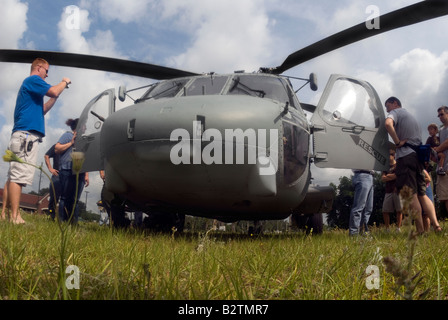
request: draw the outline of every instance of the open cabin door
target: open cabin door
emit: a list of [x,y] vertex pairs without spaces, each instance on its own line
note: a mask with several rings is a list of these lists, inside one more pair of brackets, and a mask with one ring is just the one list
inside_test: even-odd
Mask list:
[[316,109],[311,119],[313,126],[315,165],[322,168],[336,168],[384,171],[389,170],[389,149],[388,134],[385,128],[385,116],[381,102],[374,88],[367,82],[339,75],[332,75],[329,80]]
[[115,94],[114,89],[108,89],[91,100],[84,109],[79,119],[77,129],[77,134],[75,142],[75,150],[85,154],[85,160],[82,168],[82,172],[98,171],[104,169],[103,159],[100,142],[101,130],[105,121],[109,115],[115,111]]

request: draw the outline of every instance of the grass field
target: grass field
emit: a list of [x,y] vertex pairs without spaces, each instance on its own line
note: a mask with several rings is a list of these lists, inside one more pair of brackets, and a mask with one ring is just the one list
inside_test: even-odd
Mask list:
[[[353,300],[364,299],[402,299],[407,291],[407,298],[418,299],[448,299],[447,222],[441,222],[444,232],[437,234],[433,232],[410,240],[406,227],[399,234],[374,227],[369,236],[349,237],[346,230],[325,231],[322,235],[307,235],[301,232],[253,237],[240,234],[226,234],[210,230],[201,234],[149,234],[136,230],[117,230],[91,223],[81,223],[76,227],[59,226],[43,216],[23,214],[27,224],[16,225],[0,220],[0,300],[66,299],[74,300],[145,299],[162,300],[169,299],[203,300],[254,299],[270,300],[321,299]],[[383,261],[386,257],[394,263],[395,270],[387,270]]]

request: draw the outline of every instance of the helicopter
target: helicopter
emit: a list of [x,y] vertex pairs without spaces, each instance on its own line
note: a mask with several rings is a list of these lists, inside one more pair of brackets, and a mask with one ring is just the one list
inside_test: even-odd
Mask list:
[[[104,170],[107,177],[101,199],[109,211],[114,227],[128,226],[127,211],[140,211],[146,213],[146,226],[160,230],[183,229],[186,215],[199,216],[218,220],[222,222],[280,220],[290,217],[298,224],[306,224],[318,233],[322,231],[322,214],[331,210],[334,193],[332,187],[312,186],[311,163],[320,168],[338,168],[383,171],[388,170],[388,136],[384,126],[385,118],[382,104],[375,89],[367,81],[337,74],[330,77],[317,105],[306,104],[299,100],[289,77],[282,74],[297,65],[344,46],[384,32],[448,14],[448,5],[445,1],[428,0],[380,16],[381,29],[367,29],[365,22],[340,32],[293,53],[278,67],[262,67],[258,71],[250,73],[240,71],[227,74],[202,74],[133,61],[105,57],[57,52],[20,50],[0,50],[0,61],[28,63],[39,56],[56,65],[108,71],[154,79],[158,81],[147,86],[129,90],[121,85],[117,96],[114,89],[105,90],[88,103],[79,118],[75,148],[86,155],[82,170],[88,172]],[[317,77],[312,72],[308,78],[296,78],[310,85],[311,90],[317,90]],[[116,96],[124,103],[129,97],[133,104],[115,111]],[[132,98],[130,93],[139,90],[145,91],[136,99]],[[305,112],[313,114],[309,121]]]

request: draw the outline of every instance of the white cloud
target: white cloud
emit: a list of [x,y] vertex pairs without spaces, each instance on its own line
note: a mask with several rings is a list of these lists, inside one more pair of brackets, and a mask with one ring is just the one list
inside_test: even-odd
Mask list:
[[[0,112],[2,119],[0,119],[0,124],[2,124],[0,131],[0,149],[2,153],[7,148],[11,134],[15,102],[17,94],[17,89],[25,77],[29,72],[29,66],[17,64],[12,64],[0,63],[0,73],[7,76],[0,77],[0,86],[1,90],[0,99]],[[22,38],[24,33],[27,29],[27,17],[28,5],[15,0],[6,0],[2,2],[2,19],[0,19],[0,30],[2,30],[2,35],[0,38],[0,48],[18,48],[19,42]],[[8,164],[0,160],[0,172],[3,172],[5,176],[8,169]]]
[[164,3],[164,15],[165,19],[176,17],[176,23],[180,26],[184,26],[191,34],[193,40],[190,47],[180,54],[171,58],[175,67],[204,72],[214,71],[222,73],[229,72],[239,69],[246,69],[246,71],[257,71],[259,67],[265,66],[272,50],[270,27],[271,22],[264,8],[256,1],[240,1],[236,0],[219,2],[203,1],[172,1]]
[[[74,13],[66,7],[61,14],[61,18],[58,24],[58,35],[61,49],[66,52],[88,54],[113,57],[120,57],[123,55],[118,52],[113,33],[109,30],[95,30],[94,33],[95,36],[89,39],[85,37],[85,34],[90,31],[91,23],[89,16],[89,11],[85,9],[80,9],[76,7],[77,12]],[[76,23],[77,26],[73,27],[73,15],[76,14],[78,19]]]
[[[68,12],[64,9],[62,13],[61,18],[58,24],[58,36],[60,40],[60,46],[63,51],[74,53],[89,53],[89,45],[85,39],[82,34],[88,31],[90,27],[89,13],[87,10],[79,9],[76,13]],[[73,13],[77,15],[77,25],[71,25],[73,17]]]
[[411,101],[416,99],[423,94],[428,95],[434,95],[441,89],[440,87],[448,67],[448,51],[438,57],[428,50],[424,49],[416,48],[394,60],[391,64],[391,75],[394,80],[394,89],[400,92]]
[[[28,9],[28,5],[17,0],[3,0],[1,5],[2,11],[2,17],[0,20],[0,30],[2,30],[2,35],[0,38],[0,47],[5,48],[18,48],[18,42],[22,37],[27,28],[26,17]],[[12,29],[11,26],[15,26]]]
[[150,0],[135,0],[131,1],[113,0],[99,0],[98,3],[98,7],[101,15],[108,20],[117,20],[123,23],[128,23],[137,21],[142,19],[146,17],[152,13],[152,5]]

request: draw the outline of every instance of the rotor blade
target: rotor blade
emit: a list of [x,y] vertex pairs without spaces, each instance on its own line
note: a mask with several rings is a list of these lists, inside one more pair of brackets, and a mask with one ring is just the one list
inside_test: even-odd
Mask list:
[[27,63],[31,64],[35,58],[42,58],[48,61],[50,65],[54,65],[89,69],[119,73],[159,80],[170,79],[180,77],[197,75],[197,74],[189,72],[156,65],[114,58],[89,55],[69,53],[46,51],[20,50],[0,49],[0,62],[8,62]]
[[275,74],[280,74],[293,67],[319,56],[332,51],[336,49],[361,40],[395,29],[443,16],[448,14],[448,1],[444,0],[426,0],[383,15],[379,17],[380,29],[368,29],[365,22],[357,25],[333,35],[289,55],[285,61],[279,66],[270,71]]

